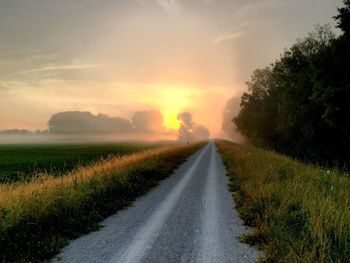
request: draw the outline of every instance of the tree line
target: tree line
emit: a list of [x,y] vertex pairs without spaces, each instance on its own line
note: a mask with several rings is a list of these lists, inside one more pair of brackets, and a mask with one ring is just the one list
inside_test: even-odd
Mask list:
[[248,83],[248,92],[244,93],[241,99],[241,109],[234,121],[241,132],[248,137],[253,144],[278,151],[306,161],[311,161],[330,166],[335,165],[348,170],[350,158],[350,0],[344,0],[344,7],[338,9],[338,14],[334,18],[337,22],[337,26],[341,31],[340,35],[336,36],[329,25],[317,26],[315,30],[306,37],[297,41],[292,47],[284,52],[279,59],[268,67],[256,70]]

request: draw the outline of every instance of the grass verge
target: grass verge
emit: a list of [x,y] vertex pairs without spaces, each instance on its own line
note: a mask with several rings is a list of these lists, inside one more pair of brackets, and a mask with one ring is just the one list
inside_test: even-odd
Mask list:
[[138,196],[144,193],[168,175],[189,156],[202,147],[204,143],[185,146],[168,146],[120,157],[114,157],[79,169],[61,177],[47,176],[28,183],[0,184],[0,262],[36,262],[46,260],[57,254],[62,247],[67,244],[69,239],[75,238],[82,234],[98,228],[98,222],[119,209],[126,206]]
[[343,174],[335,170],[327,171],[320,167],[304,164],[287,157],[271,152],[251,147],[242,146],[226,141],[220,140],[216,142],[221,153],[230,178],[230,186],[239,212],[246,224],[255,228],[254,232],[241,236],[243,241],[259,247],[266,253],[261,259],[262,262],[350,262],[350,180],[347,174]]

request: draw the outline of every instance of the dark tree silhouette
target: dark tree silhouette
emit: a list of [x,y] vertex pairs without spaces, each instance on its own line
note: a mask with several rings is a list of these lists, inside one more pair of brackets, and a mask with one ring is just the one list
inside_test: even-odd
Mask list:
[[329,25],[323,26],[317,26],[315,31],[311,33],[305,38],[300,40],[288,50],[273,64],[268,68],[256,70],[248,84],[248,92],[241,97],[241,111],[235,119],[238,129],[257,145],[277,150],[305,160],[348,168],[350,157],[350,60],[349,52],[350,48],[350,0],[344,0],[344,8],[339,8],[339,13],[335,18],[343,34],[336,38]]

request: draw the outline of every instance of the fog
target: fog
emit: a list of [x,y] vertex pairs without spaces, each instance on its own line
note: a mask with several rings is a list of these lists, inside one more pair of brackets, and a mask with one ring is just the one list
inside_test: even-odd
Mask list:
[[159,110],[150,110],[148,111],[139,111],[134,114],[132,118],[132,123],[137,132],[142,133],[163,133],[166,131],[164,125],[163,126],[164,120],[163,116]]
[[[284,49],[312,30],[315,24],[331,22],[343,0],[248,0],[112,0],[0,0],[0,130],[18,128],[31,130],[48,128],[47,122],[54,114],[64,112],[89,112],[96,117],[86,115],[87,124],[79,118],[80,127],[60,127],[60,114],[54,118],[53,132],[72,134],[77,133],[109,133],[104,130],[110,127],[110,134],[134,133],[129,129],[135,129],[135,134],[149,136],[160,131],[165,125],[165,133],[178,128],[175,117],[182,112],[190,112],[195,118],[195,122],[208,128],[212,137],[219,137],[222,132],[222,114],[227,100],[234,96],[239,97],[246,89],[245,83],[256,68],[265,67],[275,60]],[[198,126],[196,130],[204,136],[205,128]],[[106,119],[99,114],[108,115]]]
[[222,121],[222,129],[224,133],[223,136],[225,139],[229,139],[238,143],[242,144],[246,142],[246,138],[239,132],[235,123],[234,124],[234,119],[238,114],[240,110],[240,105],[241,99],[238,97],[234,97],[229,100],[228,101],[225,108],[223,112]]
[[123,118],[115,117],[110,117],[104,114],[93,115],[91,112],[85,112],[76,111],[72,112],[63,112],[57,113],[52,116],[48,122],[48,129],[50,134],[81,134],[79,135],[88,134],[116,134],[133,133],[135,129],[134,128],[129,120]]
[[115,116],[110,116],[100,113],[96,115],[88,111],[73,111],[59,112],[52,115],[47,123],[47,129],[34,131],[30,131],[25,129],[16,129],[0,131],[0,144],[31,143],[55,143],[96,142],[136,141],[148,141],[150,142],[169,141],[190,142],[209,139],[209,130],[204,126],[194,122],[191,113],[187,112],[180,113],[177,117],[178,123],[178,129],[166,129],[164,126],[164,119],[162,113],[158,110],[152,109],[150,110],[144,110],[135,112],[130,120]]
[[193,120],[192,114],[188,112],[183,112],[178,114],[177,118],[180,123],[180,126],[178,132],[178,140],[180,141],[189,142],[194,141],[205,140],[209,139],[210,133],[208,129],[204,126],[196,123]]

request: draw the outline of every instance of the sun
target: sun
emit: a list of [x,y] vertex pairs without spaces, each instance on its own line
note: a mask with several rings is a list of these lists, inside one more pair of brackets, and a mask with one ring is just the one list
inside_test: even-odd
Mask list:
[[178,130],[180,126],[180,122],[177,119],[177,115],[182,112],[189,108],[193,103],[192,99],[194,91],[192,87],[182,85],[180,86],[175,86],[164,88],[162,90],[162,94],[160,97],[160,109],[163,115],[164,119],[164,126],[169,130]]
[[177,119],[177,115],[175,116],[168,116],[168,118],[164,118],[164,124],[168,130],[178,130],[180,127],[180,123]]
[[161,83],[157,84],[153,84],[151,87],[147,87],[147,96],[142,98],[142,103],[145,103],[146,101],[150,108],[159,109],[163,116],[163,126],[169,131],[176,131],[180,128],[180,123],[177,119],[178,114],[185,111],[189,111],[198,106],[196,98],[200,97],[200,90],[191,85],[181,84],[168,84]]

